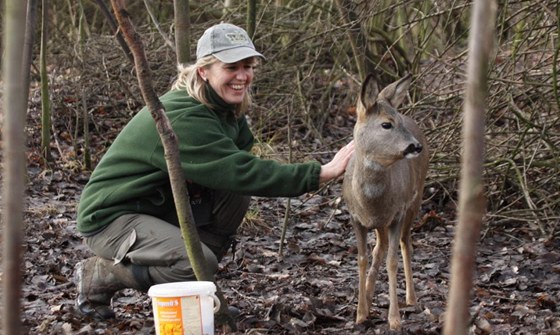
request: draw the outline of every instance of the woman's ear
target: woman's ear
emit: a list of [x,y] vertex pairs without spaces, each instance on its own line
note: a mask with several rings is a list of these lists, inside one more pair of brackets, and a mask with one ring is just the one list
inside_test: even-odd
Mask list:
[[201,77],[203,81],[207,82],[208,78],[207,80],[206,73],[206,68],[204,67],[199,67],[198,69],[197,67],[197,72],[200,77]]

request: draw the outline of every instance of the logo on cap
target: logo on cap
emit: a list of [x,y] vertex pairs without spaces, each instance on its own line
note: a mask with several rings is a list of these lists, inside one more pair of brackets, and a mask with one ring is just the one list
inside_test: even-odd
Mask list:
[[247,37],[244,34],[240,33],[228,33],[225,35],[229,41],[233,44],[246,44],[248,41]]

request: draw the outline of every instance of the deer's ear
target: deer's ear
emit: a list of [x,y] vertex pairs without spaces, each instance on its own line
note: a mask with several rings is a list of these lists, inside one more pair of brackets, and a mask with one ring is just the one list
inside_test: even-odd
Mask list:
[[397,81],[384,88],[379,95],[379,97],[385,100],[391,104],[394,108],[398,108],[405,98],[412,79],[412,76],[409,74]]
[[361,88],[361,92],[358,103],[359,109],[361,109],[365,112],[372,108],[376,104],[378,95],[379,93],[379,89],[377,83],[373,74],[369,74],[365,79],[363,83]]

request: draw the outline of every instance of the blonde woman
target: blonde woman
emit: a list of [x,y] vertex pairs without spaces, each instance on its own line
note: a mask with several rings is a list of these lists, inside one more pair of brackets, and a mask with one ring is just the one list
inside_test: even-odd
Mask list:
[[[254,68],[262,57],[244,30],[231,24],[223,23],[207,29],[197,43],[197,62],[193,65],[179,68],[179,75],[171,90],[160,98],[178,139],[184,174],[187,178],[192,209],[208,267],[216,273],[219,262],[227,251],[249,206],[250,196],[283,197],[295,196],[318,189],[321,183],[341,176],[353,151],[353,142],[340,150],[330,163],[311,162],[296,164],[280,164],[274,161],[260,159],[250,153],[254,139],[244,115],[251,102],[249,92],[254,76]],[[145,292],[153,284],[181,281],[195,280],[179,229],[162,145],[153,120],[148,110],[144,107],[123,129],[96,167],[82,193],[78,209],[77,228],[95,255],[79,263],[76,267],[75,274],[78,293],[77,307],[83,314],[102,319],[115,317],[110,305],[114,292],[129,287]]]

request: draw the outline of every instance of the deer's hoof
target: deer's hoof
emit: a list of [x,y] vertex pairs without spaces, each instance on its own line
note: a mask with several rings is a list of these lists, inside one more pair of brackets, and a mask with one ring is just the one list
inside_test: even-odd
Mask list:
[[415,293],[407,293],[406,298],[406,304],[409,306],[415,306],[417,302],[417,297]]
[[367,320],[368,316],[366,313],[358,313],[356,317],[356,324],[361,324],[365,322]]
[[390,330],[400,330],[401,328],[401,322],[400,318],[395,319],[391,318],[389,320],[389,326]]

